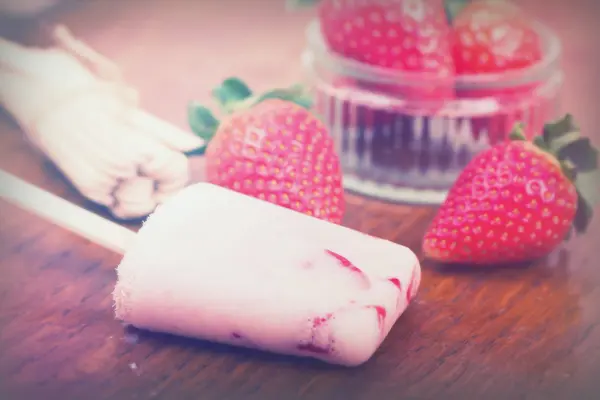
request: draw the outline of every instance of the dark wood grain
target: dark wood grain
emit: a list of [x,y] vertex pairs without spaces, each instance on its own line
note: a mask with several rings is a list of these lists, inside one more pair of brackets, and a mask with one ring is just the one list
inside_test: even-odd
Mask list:
[[[326,399],[525,399],[591,399],[600,386],[600,307],[599,224],[597,219],[586,236],[572,241],[552,257],[530,266],[491,270],[442,269],[424,261],[423,285],[418,297],[399,321],[373,359],[362,367],[351,369],[167,336],[127,330],[112,318],[111,295],[118,256],[4,202],[0,202],[0,399],[8,399]],[[64,21],[76,34],[116,61],[132,84],[139,88],[147,109],[185,128],[185,104],[192,98],[207,100],[207,90],[225,76],[240,75],[259,88],[293,82],[302,76],[298,60],[303,44],[303,28],[311,13],[284,15],[282,1],[212,1],[83,1],[45,16],[40,22]],[[598,1],[522,1],[562,34],[565,44],[565,106],[577,116],[585,132],[598,141],[599,112],[597,27]],[[416,252],[434,209],[396,206],[350,196],[346,225],[408,246]],[[89,207],[50,164],[32,150],[6,115],[0,119],[0,166],[70,200]]]

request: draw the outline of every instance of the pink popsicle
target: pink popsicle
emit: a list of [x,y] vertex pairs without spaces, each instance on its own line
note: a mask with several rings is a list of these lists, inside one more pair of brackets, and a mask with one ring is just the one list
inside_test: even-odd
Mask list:
[[419,260],[408,248],[206,183],[200,183],[186,188],[157,209],[144,224],[118,267],[118,280],[114,293],[116,317],[124,322],[143,329],[165,332],[290,355],[312,357],[331,363],[349,366],[361,365],[372,356],[417,292],[421,276]]

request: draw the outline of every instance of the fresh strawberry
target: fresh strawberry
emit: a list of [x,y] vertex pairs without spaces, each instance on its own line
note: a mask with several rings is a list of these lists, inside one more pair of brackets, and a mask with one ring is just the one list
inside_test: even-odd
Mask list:
[[441,262],[479,264],[500,264],[527,261],[547,255],[563,241],[573,227],[581,233],[587,226],[600,182],[597,172],[597,151],[591,147],[589,140],[580,136],[569,114],[559,121],[545,126],[543,135],[530,142],[517,130],[510,136],[513,140],[504,142],[478,154],[459,176],[424,237],[423,252],[429,258]]
[[447,97],[451,95],[453,70],[449,37],[449,28],[442,0],[365,0],[360,2],[351,0],[321,0],[319,7],[319,16],[321,31],[325,42],[333,52],[345,58],[389,70],[374,73],[381,77],[395,71],[421,73],[419,82],[403,82],[401,87],[392,80],[387,84],[380,81],[369,84],[367,80],[357,80],[357,85],[373,90],[393,93],[409,99],[425,96],[429,98]]
[[542,40],[528,19],[519,8],[509,2],[496,0],[489,1],[482,0],[471,2],[459,12],[458,16],[454,19],[452,32],[453,42],[452,52],[457,74],[470,74],[503,73],[507,71],[524,69],[533,65],[541,60],[543,56]]
[[[335,223],[341,223],[344,210],[344,202],[340,164],[333,142],[324,124],[306,109],[292,91],[278,90],[257,97],[239,80],[229,79],[214,94],[229,114],[222,124],[207,117],[207,109],[194,105],[189,112],[193,130],[203,136],[208,130],[209,141],[205,154],[207,179],[211,183],[325,220]],[[202,124],[196,123],[199,115],[206,121]]]
[[331,50],[347,58],[382,67],[404,71],[437,72],[441,70],[451,71],[450,49],[447,35],[449,31],[442,0],[391,0],[387,1],[367,0],[358,2],[353,0],[322,0],[319,9],[319,15],[323,37]]
[[[539,63],[543,57],[543,44],[540,35],[534,28],[529,17],[517,6],[507,1],[489,0],[469,1],[445,0],[449,2],[458,1],[463,7],[457,9],[452,26],[452,52],[456,73],[458,77],[456,95],[460,98],[477,98],[492,97],[503,107],[513,107],[521,100],[531,98],[531,103],[539,100],[533,98],[535,90],[541,83],[527,76],[532,67]],[[470,85],[461,85],[460,75],[482,78],[476,89]],[[490,82],[485,81],[486,75],[490,76]],[[500,78],[489,74],[502,74]],[[504,85],[499,79],[505,80]]]

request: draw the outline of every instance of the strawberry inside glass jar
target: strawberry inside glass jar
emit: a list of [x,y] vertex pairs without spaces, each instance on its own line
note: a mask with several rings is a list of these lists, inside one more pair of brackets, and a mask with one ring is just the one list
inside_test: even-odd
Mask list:
[[[524,123],[525,133],[530,137],[540,132],[546,120],[556,117],[551,100],[561,77],[557,70],[559,43],[546,28],[534,20],[514,4],[507,1],[480,0],[467,2],[463,7],[457,7],[452,24],[452,55],[456,73],[455,91],[458,99],[478,99],[493,98],[499,105],[502,112],[487,116],[486,120],[477,122],[478,131],[486,127],[492,144],[506,139],[507,134],[517,121]],[[451,3],[458,0],[446,0]]]
[[340,157],[346,189],[392,201],[439,204],[460,172],[477,153],[506,138],[514,123],[523,122],[527,136],[539,133],[545,121],[557,117],[557,100],[563,74],[558,64],[560,45],[554,34],[541,24],[527,17],[517,8],[502,1],[470,0],[398,0],[378,1],[320,0],[318,17],[307,30],[308,46],[304,59],[317,99],[317,111],[322,115],[341,151]]

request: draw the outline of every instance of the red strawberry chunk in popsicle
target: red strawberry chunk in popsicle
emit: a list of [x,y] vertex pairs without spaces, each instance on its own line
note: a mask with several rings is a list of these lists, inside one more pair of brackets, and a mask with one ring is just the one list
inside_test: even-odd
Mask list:
[[411,301],[416,295],[418,288],[418,284],[419,284],[418,280],[419,278],[416,272],[418,268],[414,267],[412,271],[411,278],[408,289],[407,290],[407,303],[410,303]]
[[337,253],[330,250],[325,250],[326,253],[332,256],[337,260],[339,261],[340,265],[349,269],[354,272],[361,274],[363,274],[363,272],[351,262],[346,258]]
[[[336,339],[332,327],[333,320],[336,320],[336,313],[328,313],[326,315],[310,319],[311,327],[310,339],[297,344],[297,350],[318,354],[330,354],[335,352],[335,347]],[[377,331],[380,337],[384,335],[385,319],[388,313],[384,306],[377,305],[369,305],[365,306],[353,306],[337,311],[340,313],[348,313],[352,314],[367,309],[376,311],[377,319]],[[356,317],[356,315],[350,315],[350,319]]]
[[366,287],[370,286],[370,281],[367,275],[359,268],[355,265],[348,259],[340,254],[326,248],[325,253],[328,255],[336,259],[338,263],[341,267],[345,268],[354,273],[358,274],[365,283]]
[[327,354],[331,353],[331,347],[327,346],[328,347],[321,347],[311,342],[309,343],[303,343],[298,345],[298,349],[302,351],[305,351],[317,354]]
[[[330,354],[333,350],[333,341],[330,336],[330,333],[323,335],[323,329],[329,329],[328,323],[333,317],[333,313],[329,313],[324,316],[312,318],[311,337],[309,341],[298,344],[298,350],[305,351],[317,354]],[[327,336],[326,343],[318,343],[323,341],[318,339]]]
[[365,306],[370,309],[374,309],[377,313],[378,321],[378,328],[381,333],[383,330],[384,325],[386,316],[387,316],[387,312],[385,308],[381,306],[376,305],[373,305],[369,306]]
[[399,279],[394,277],[390,278],[387,278],[387,281],[394,285],[398,290],[399,291],[396,303],[396,307],[398,308],[402,299],[402,285]]
[[400,290],[401,290],[401,283],[399,279],[397,278],[388,278],[389,283],[390,282]]

